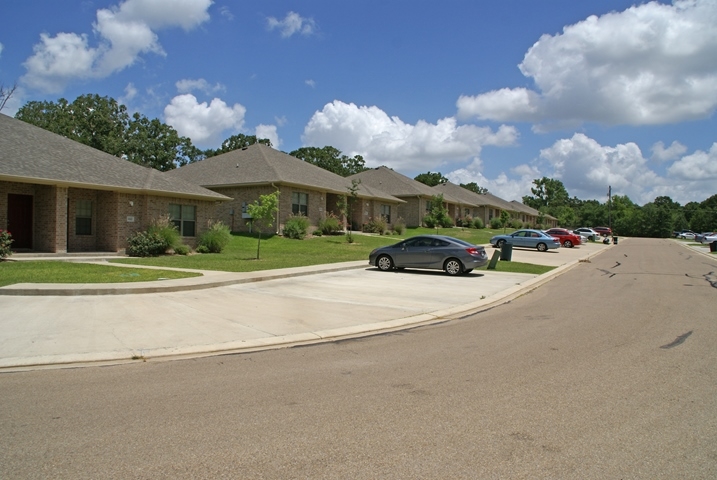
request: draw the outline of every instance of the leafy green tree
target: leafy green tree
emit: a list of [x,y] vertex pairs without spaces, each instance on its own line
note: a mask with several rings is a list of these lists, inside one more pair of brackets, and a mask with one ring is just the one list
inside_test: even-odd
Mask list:
[[531,187],[531,191],[534,196],[524,196],[522,199],[524,204],[538,210],[542,208],[548,208],[547,212],[552,214],[549,208],[567,205],[570,203],[568,193],[563,184],[560,180],[543,177],[544,178],[532,180],[535,187]]
[[359,186],[361,182],[360,179],[352,179],[351,187],[347,187],[348,194],[351,198],[350,200],[345,196],[340,197],[338,201],[338,208],[343,218],[347,220],[348,225],[346,237],[348,243],[353,243],[354,240],[352,234],[351,221],[352,223],[352,206],[357,203]]
[[505,210],[501,210],[500,217],[500,221],[503,228],[504,234],[506,230],[506,229],[509,225],[509,220],[510,222],[511,217],[509,212]]
[[453,223],[448,214],[447,209],[444,203],[444,199],[443,194],[439,194],[431,197],[431,207],[428,215],[425,216],[423,220],[427,227],[432,228],[442,227],[447,228],[453,226]]
[[361,155],[350,157],[343,155],[341,151],[331,146],[326,146],[321,148],[315,147],[303,147],[288,153],[295,157],[341,176],[346,177],[369,169],[365,167],[365,161]]
[[[247,211],[252,218],[252,224],[254,225],[258,223],[260,227],[264,226],[271,228],[273,225],[275,217],[274,216],[278,210],[279,200],[279,190],[266,195],[260,195],[260,198],[253,203],[247,206]],[[261,227],[258,229],[258,237],[257,254],[256,259],[260,260]]]
[[461,183],[460,186],[468,190],[478,194],[485,194],[489,193],[488,189],[480,186],[475,182],[471,182],[467,184],[465,184]]
[[160,170],[166,171],[196,160],[198,151],[187,137],[180,137],[174,128],[161,122],[157,119],[150,120],[137,112],[130,117],[126,107],[110,97],[104,97],[94,94],[80,95],[71,104],[63,97],[56,102],[38,101],[29,102],[18,110],[16,118],[118,157],[125,158],[135,163]]
[[439,172],[429,172],[417,175],[414,179],[419,182],[432,187],[441,184],[445,183],[449,180]]
[[203,152],[206,159],[207,158],[243,148],[258,143],[264,144],[271,147],[272,145],[270,139],[259,139],[254,135],[236,134],[226,139],[218,149],[208,149]]

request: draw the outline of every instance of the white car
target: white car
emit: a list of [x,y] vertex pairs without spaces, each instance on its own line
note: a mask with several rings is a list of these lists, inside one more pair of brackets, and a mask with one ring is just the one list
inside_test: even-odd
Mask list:
[[592,241],[597,241],[601,236],[600,234],[591,228],[582,227],[574,230],[573,233],[580,235]]
[[695,234],[692,232],[685,232],[678,234],[677,238],[681,239],[694,240],[695,240]]
[[709,234],[700,235],[699,241],[703,244],[709,244],[713,242],[717,242],[717,232],[711,232],[713,233]]

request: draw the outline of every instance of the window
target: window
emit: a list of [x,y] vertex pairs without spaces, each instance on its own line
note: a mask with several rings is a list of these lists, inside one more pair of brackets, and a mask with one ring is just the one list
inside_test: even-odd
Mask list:
[[385,219],[386,223],[390,224],[391,222],[391,206],[389,205],[381,205],[381,216]]
[[429,215],[431,213],[432,207],[432,203],[431,201],[427,201],[426,204],[426,211]]
[[92,202],[89,200],[78,200],[76,204],[75,215],[75,222],[76,224],[75,235],[92,235]]
[[308,194],[304,193],[296,192],[292,192],[292,213],[295,215],[301,215],[308,216]]
[[182,236],[191,237],[195,237],[196,219],[196,207],[188,205],[170,204],[169,209],[170,219],[177,228]]

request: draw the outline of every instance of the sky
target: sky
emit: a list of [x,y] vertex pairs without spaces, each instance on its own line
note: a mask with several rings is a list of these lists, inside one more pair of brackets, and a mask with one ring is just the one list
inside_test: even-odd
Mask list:
[[0,36],[0,84],[17,87],[2,113],[13,116],[28,101],[73,100],[84,93],[109,96],[150,118],[160,118],[200,148],[218,148],[223,140],[238,133],[269,138],[276,149],[288,152],[304,146],[333,146],[349,156],[362,155],[368,167],[386,166],[412,178],[423,172],[439,172],[456,184],[473,182],[504,199],[519,201],[531,192],[535,178],[560,179],[571,197],[606,202],[609,194],[627,196],[640,206],[664,195],[679,203],[700,202],[717,193],[717,0],[634,1],[516,0],[511,1],[337,0],[94,0],[67,2],[52,0],[4,0]]

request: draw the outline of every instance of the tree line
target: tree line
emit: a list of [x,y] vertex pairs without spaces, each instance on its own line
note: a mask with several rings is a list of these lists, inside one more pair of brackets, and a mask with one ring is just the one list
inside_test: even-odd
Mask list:
[[[257,143],[261,143],[271,146],[270,140],[252,135],[237,134],[228,138],[216,149],[200,149],[193,145],[190,139],[179,135],[175,129],[157,119],[150,119],[137,112],[131,114],[126,107],[110,97],[87,93],[70,102],[63,98],[56,101],[30,101],[16,112],[16,118],[137,164],[165,171]],[[680,230],[689,229],[697,232],[717,230],[717,194],[701,202],[690,202],[683,206],[666,196],[657,197],[653,202],[640,206],[631,201],[628,196],[614,195],[604,202],[571,198],[560,180],[545,177],[533,180],[532,195],[522,197],[523,203],[546,215],[556,217],[560,225],[566,227],[595,226],[611,226],[617,235],[665,238]],[[332,146],[318,147],[302,147],[288,154],[345,177],[368,170],[361,155],[348,156]],[[441,172],[429,172],[414,177],[418,181],[433,187],[448,180]],[[460,186],[479,194],[489,193],[486,188],[471,182]],[[8,99],[13,90],[3,88],[1,99]]]

